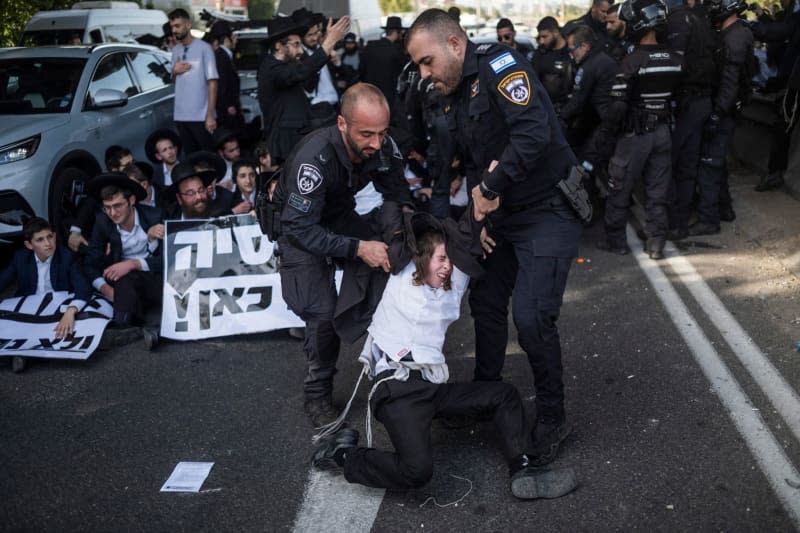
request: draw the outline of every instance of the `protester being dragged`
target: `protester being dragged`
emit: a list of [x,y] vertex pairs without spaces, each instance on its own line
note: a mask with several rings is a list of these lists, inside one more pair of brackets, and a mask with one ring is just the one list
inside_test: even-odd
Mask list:
[[111,325],[121,331],[116,340],[132,341],[137,335],[143,335],[147,348],[152,349],[159,342],[156,328],[145,327],[140,331],[135,326],[146,324],[149,311],[159,311],[161,302],[161,291],[151,288],[160,287],[163,261],[161,256],[165,214],[163,209],[138,204],[147,197],[146,191],[135,181],[120,173],[107,173],[95,177],[88,185],[88,192],[102,203],[102,213],[97,216],[88,248],[84,268],[94,287],[107,299],[112,302],[114,313]]
[[[75,317],[90,298],[90,286],[77,260],[69,250],[58,245],[56,235],[48,221],[39,217],[34,217],[26,222],[23,228],[24,248],[17,251],[9,265],[0,274],[0,293],[16,283],[15,297],[46,294],[55,291],[66,291],[74,294],[74,298],[66,309],[62,309],[63,315],[54,329],[55,339],[65,339],[73,333]],[[18,373],[25,369],[27,358],[15,356],[12,359],[12,370]]]

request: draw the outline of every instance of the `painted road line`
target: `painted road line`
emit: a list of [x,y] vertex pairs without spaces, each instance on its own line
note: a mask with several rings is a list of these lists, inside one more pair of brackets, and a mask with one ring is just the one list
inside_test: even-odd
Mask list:
[[347,482],[341,474],[311,470],[302,503],[293,528],[293,533],[368,533],[372,528],[385,493],[385,489],[375,489]]
[[628,241],[635,258],[652,286],[712,387],[726,409],[734,424],[796,528],[800,529],[800,490],[791,487],[800,481],[800,475],[792,464],[758,412],[753,410],[753,405],[723,361],[666,276],[657,262],[652,260],[644,253],[642,245],[630,224],[627,229]]
[[667,262],[673,269],[715,326],[738,358],[765,394],[776,410],[784,420],[798,441],[800,441],[800,398],[796,392],[744,330],[699,274],[689,260],[678,252],[672,244],[666,247]]

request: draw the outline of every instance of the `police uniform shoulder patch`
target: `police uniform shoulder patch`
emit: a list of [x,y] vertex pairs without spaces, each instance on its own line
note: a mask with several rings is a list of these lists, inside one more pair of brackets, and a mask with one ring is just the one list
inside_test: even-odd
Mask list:
[[498,74],[503,71],[517,64],[516,60],[510,52],[506,52],[489,61],[489,64],[495,74]]
[[297,179],[297,185],[298,189],[301,194],[309,194],[318,188],[321,184],[323,180],[322,174],[316,166],[309,164],[302,164],[298,170]]
[[527,73],[524,71],[517,71],[508,75],[498,84],[497,88],[501,95],[515,105],[525,106],[529,103],[531,94],[531,87]]

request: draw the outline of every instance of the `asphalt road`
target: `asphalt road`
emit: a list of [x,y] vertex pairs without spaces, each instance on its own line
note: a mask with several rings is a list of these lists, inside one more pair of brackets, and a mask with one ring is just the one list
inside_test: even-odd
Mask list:
[[[645,257],[608,255],[593,249],[602,229],[590,228],[583,236],[582,263],[574,263],[559,324],[563,343],[568,417],[576,429],[556,464],[576,467],[581,482],[577,491],[558,500],[517,502],[509,492],[507,472],[491,423],[455,430],[436,425],[431,438],[436,447],[434,479],[424,488],[411,492],[356,491],[336,477],[310,474],[311,428],[302,411],[303,358],[299,343],[282,332],[189,343],[166,343],[150,354],[140,342],[95,354],[86,362],[38,361],[21,375],[0,367],[0,531],[378,531],[794,531],[798,526],[800,446],[793,409],[800,383],[799,325],[797,251],[786,248],[799,233],[796,202],[780,192],[751,196],[751,176],[733,176],[739,218],[719,235],[688,241],[658,266]],[[471,321],[466,305],[463,318],[451,328],[446,345],[452,380],[471,379],[474,347]],[[178,461],[211,461],[215,464],[200,493],[160,493],[160,488]],[[529,408],[535,395],[527,359],[512,341],[503,377],[517,386]],[[360,371],[356,358],[360,344],[343,347],[334,400],[344,406]],[[351,424],[363,430],[367,388],[363,383],[350,413]],[[778,374],[778,380],[751,358],[761,354]],[[390,446],[381,426],[375,425],[376,445]],[[702,291],[703,282],[722,307],[711,307]],[[718,361],[730,374],[714,375],[710,361]],[[738,325],[746,337],[731,339]],[[787,387],[783,400],[774,396]]]

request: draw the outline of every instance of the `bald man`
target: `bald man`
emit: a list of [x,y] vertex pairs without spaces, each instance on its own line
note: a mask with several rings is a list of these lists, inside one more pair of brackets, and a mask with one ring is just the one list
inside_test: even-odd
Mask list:
[[394,141],[387,135],[390,115],[389,106],[382,92],[374,85],[358,82],[342,95],[340,114],[335,125],[317,130],[306,136],[287,159],[277,193],[282,202],[280,247],[282,255],[280,272],[283,297],[290,309],[305,321],[304,351],[308,362],[304,388],[304,409],[316,428],[334,420],[338,415],[332,404],[333,378],[341,340],[332,325],[337,296],[334,284],[335,260],[361,261],[370,267],[388,272],[390,268],[386,243],[379,241],[377,228],[355,213],[355,194],[371,182],[384,198],[402,203],[410,200],[400,153]]

